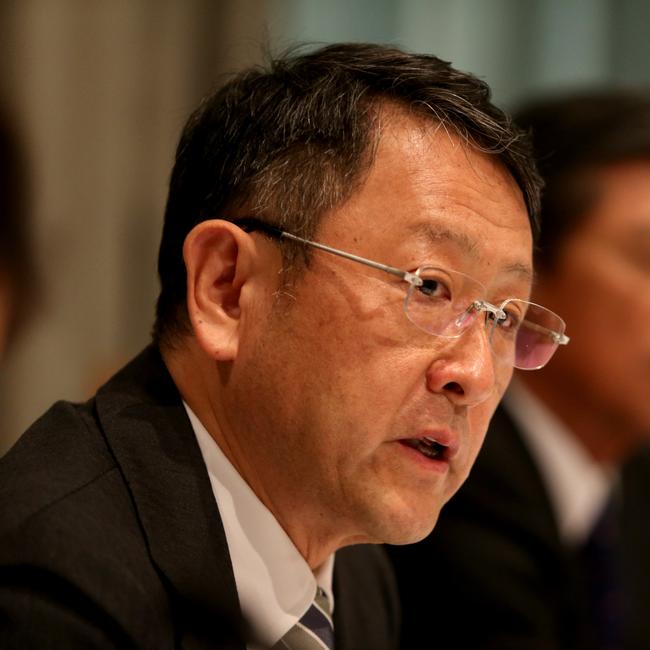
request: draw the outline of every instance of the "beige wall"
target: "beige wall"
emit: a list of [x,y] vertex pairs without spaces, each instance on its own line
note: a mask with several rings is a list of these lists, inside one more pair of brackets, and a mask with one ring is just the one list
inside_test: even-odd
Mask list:
[[155,261],[167,184],[174,149],[182,124],[198,99],[218,81],[219,75],[259,58],[265,38],[264,0],[141,0],[137,1],[17,0],[0,4],[0,69],[3,89],[21,120],[32,165],[35,237],[41,292],[34,319],[0,370],[0,451],[8,446],[55,398],[83,400],[111,370],[147,343],[157,288]]

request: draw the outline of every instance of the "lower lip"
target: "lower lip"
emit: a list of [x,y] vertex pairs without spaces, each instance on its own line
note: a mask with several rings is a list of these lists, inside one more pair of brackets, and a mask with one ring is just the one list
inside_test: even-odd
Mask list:
[[417,450],[402,441],[397,441],[404,452],[408,454],[411,459],[427,470],[439,473],[446,473],[449,469],[449,463],[445,460],[437,458],[430,458],[424,455]]

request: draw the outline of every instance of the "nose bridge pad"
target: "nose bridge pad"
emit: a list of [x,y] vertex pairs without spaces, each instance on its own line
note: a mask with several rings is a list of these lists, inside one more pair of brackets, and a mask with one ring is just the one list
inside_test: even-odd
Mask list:
[[472,340],[468,351],[471,355],[472,361],[467,360],[471,367],[467,374],[473,377],[471,396],[478,402],[491,394],[496,378],[496,360],[492,339],[495,329],[495,312],[489,303],[482,303],[475,307],[475,314],[485,319],[475,331],[468,332],[465,336]]
[[483,316],[484,320],[483,324],[488,344],[492,353],[494,353],[493,344],[493,338],[496,327],[497,319],[506,317],[504,312],[499,308],[486,301],[480,299],[476,299],[469,304],[467,308],[463,311],[454,319],[453,324],[458,333],[454,338],[465,335],[479,317]]
[[496,328],[497,321],[498,315],[495,311],[489,309],[485,309],[485,328],[487,336],[488,341],[492,350],[493,350],[493,338]]
[[490,346],[492,348],[494,334],[496,330],[497,323],[499,319],[504,319],[506,315],[501,308],[495,306],[488,302],[476,300],[470,307],[476,311],[477,313],[484,312],[485,316],[485,328]]
[[449,365],[450,373],[445,378],[444,389],[449,393],[453,393],[466,404],[480,403],[491,395],[496,381],[496,371],[494,353],[490,339],[492,323],[475,323],[477,318],[486,316],[491,311],[480,305],[473,303],[454,320],[463,335],[449,341],[450,349]]
[[[450,324],[456,333],[455,335],[448,338],[458,341],[460,345],[467,345],[467,343],[462,343],[463,339],[471,338],[476,334],[471,331],[476,321],[482,314],[485,309],[481,301],[475,300],[464,310],[458,314]],[[481,327],[481,336],[483,336]],[[488,341],[489,343],[489,334]]]
[[503,312],[498,308],[481,300],[474,300],[468,307],[455,317],[452,323],[458,334],[448,338],[449,349],[445,357],[448,363],[434,362],[427,373],[427,384],[438,389],[444,389],[447,393],[456,395],[463,404],[475,404],[483,401],[493,394],[496,383],[496,360],[491,340],[493,329],[493,323],[482,322],[479,327],[474,327],[476,319],[492,314],[499,316]]
[[462,312],[458,315],[454,322],[455,327],[462,333],[469,328],[476,319],[478,313],[480,312],[479,301],[474,301]]

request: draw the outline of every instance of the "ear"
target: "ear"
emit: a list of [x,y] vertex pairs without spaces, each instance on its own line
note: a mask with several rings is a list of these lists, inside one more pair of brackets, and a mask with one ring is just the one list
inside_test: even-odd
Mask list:
[[252,239],[234,224],[221,220],[208,220],[197,225],[187,236],[184,243],[183,253],[187,274],[187,307],[194,334],[200,347],[215,361],[230,361],[236,357],[240,338],[241,310],[241,289],[250,276],[254,254]]

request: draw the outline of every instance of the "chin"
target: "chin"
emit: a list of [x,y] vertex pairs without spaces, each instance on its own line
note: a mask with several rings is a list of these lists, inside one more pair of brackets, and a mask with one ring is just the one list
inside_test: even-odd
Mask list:
[[380,541],[383,543],[394,545],[403,545],[415,543],[420,541],[427,537],[433,530],[437,522],[440,511],[438,508],[434,513],[428,512],[420,516],[415,516],[414,512],[402,513],[384,524]]

